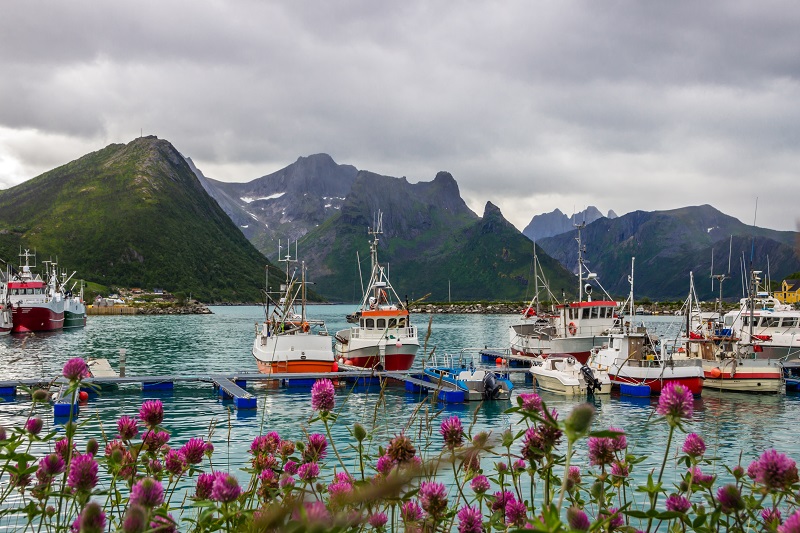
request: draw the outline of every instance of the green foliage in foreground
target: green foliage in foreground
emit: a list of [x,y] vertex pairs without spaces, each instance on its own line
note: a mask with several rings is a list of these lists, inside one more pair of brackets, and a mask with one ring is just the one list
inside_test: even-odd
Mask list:
[[[720,486],[716,476],[703,473],[702,469],[717,466],[718,459],[708,455],[702,437],[689,433],[680,447],[676,438],[692,419],[692,393],[680,386],[667,385],[659,400],[654,424],[663,424],[670,430],[660,468],[650,470],[643,484],[634,483],[631,473],[652,463],[628,449],[624,429],[592,430],[594,406],[581,404],[562,420],[535,394],[518,394],[517,405],[505,411],[518,421],[495,436],[485,432],[471,433],[456,415],[440,421],[438,446],[431,437],[439,411],[415,409],[405,427],[426,427],[416,440],[401,430],[387,443],[373,442],[371,431],[357,423],[350,429],[350,442],[334,442],[330,428],[337,423],[335,386],[328,380],[319,380],[312,388],[311,403],[317,415],[306,423],[320,428],[302,441],[285,440],[272,431],[255,438],[250,449],[251,459],[236,472],[224,472],[209,442],[194,437],[180,447],[163,427],[164,413],[160,400],[146,400],[136,417],[123,416],[109,434],[119,436],[103,444],[91,439],[79,450],[81,426],[69,420],[63,440],[34,415],[37,404],[50,403],[47,391],[31,391],[35,404],[24,427],[0,430],[0,474],[5,482],[0,488],[0,522],[23,524],[25,530],[99,532],[188,531],[451,531],[468,532],[530,530],[543,533],[578,531],[697,531],[773,531],[789,533],[800,531],[798,472],[794,460],[770,449],[745,469],[739,464],[727,469],[733,481]],[[70,378],[69,394],[75,399],[86,362],[74,358],[65,365],[64,376]],[[668,463],[684,471],[675,486],[662,481]],[[54,444],[54,452],[41,459],[30,453],[44,443]],[[577,449],[586,448],[590,465],[573,465]],[[176,488],[189,482],[196,486],[184,499]],[[436,480],[447,471],[453,481],[450,487]],[[347,448],[352,459],[344,462],[340,453]]]

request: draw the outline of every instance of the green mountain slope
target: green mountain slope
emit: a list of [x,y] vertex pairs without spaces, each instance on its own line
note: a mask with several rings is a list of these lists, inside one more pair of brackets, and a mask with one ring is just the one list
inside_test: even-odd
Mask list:
[[[732,256],[730,274],[733,279],[725,284],[724,298],[735,298],[741,294],[742,260],[747,271],[752,257],[754,269],[767,271],[767,257],[773,279],[799,269],[800,262],[795,245],[798,233],[749,226],[707,205],[653,212],[636,211],[614,219],[600,219],[584,228],[582,238],[587,247],[586,255],[590,269],[598,274],[603,285],[612,293],[625,294],[628,290],[627,280],[632,256],[636,256],[635,290],[636,296],[663,299],[679,299],[688,292],[689,271],[694,272],[699,298],[710,299],[718,295],[718,285],[713,289],[709,278],[713,251],[715,274],[728,273],[728,256]],[[577,253],[574,242],[576,231],[571,231],[539,242],[545,250],[569,269],[577,269]]]
[[[488,203],[484,218],[477,217],[461,199],[456,182],[450,174],[441,171],[432,182],[410,184],[403,178],[394,178],[361,171],[340,211],[300,240],[301,256],[310,264],[310,275],[317,284],[315,288],[328,299],[351,302],[360,299],[362,292],[359,274],[367,275],[369,270],[368,227],[374,226],[374,217],[379,210],[383,212],[383,233],[379,246],[379,261],[390,264],[390,278],[399,295],[413,300],[430,293],[430,300],[447,300],[449,294],[452,300],[507,299],[522,300],[528,296],[528,281],[531,271],[532,245],[520,232],[504,219],[497,208]],[[571,288],[574,277],[541,251],[547,274],[554,286]]]
[[261,301],[260,289],[263,285],[266,260],[249,242],[220,207],[204,190],[182,156],[168,141],[144,136],[125,145],[113,144],[0,193],[0,258],[16,263],[20,246],[39,251],[39,260],[55,258],[66,268],[77,270],[79,277],[106,285],[161,287],[171,291],[184,291],[203,301]]

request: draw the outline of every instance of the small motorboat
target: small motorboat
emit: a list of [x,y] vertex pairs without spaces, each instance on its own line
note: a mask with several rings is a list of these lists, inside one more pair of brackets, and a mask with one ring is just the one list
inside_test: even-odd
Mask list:
[[466,363],[463,357],[456,361],[450,360],[441,365],[427,366],[423,368],[426,379],[434,383],[440,382],[464,392],[465,400],[471,401],[490,400],[510,400],[513,383],[508,379],[508,375],[494,369],[476,367],[473,361]]
[[609,375],[606,371],[591,368],[578,362],[574,357],[567,357],[551,356],[545,359],[534,361],[529,371],[533,375],[536,386],[546,391],[569,396],[600,394],[610,394],[612,385]]

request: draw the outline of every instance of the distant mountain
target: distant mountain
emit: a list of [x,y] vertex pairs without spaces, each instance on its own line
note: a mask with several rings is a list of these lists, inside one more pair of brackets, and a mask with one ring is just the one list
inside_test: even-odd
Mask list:
[[[584,211],[576,213],[570,217],[566,215],[558,209],[551,212],[534,216],[529,224],[523,229],[523,234],[530,239],[534,241],[568,232],[575,229],[575,225],[585,221],[587,225],[605,216],[595,206],[589,206]],[[613,210],[609,210],[607,218],[613,219],[617,217]]]
[[207,178],[192,165],[204,188],[218,203],[251,242],[263,253],[269,257],[276,257],[278,240],[296,240],[323,222],[339,210],[349,192],[358,171],[355,167],[348,165],[338,165],[328,154],[317,154],[306,157],[301,157],[294,163],[278,171],[246,183],[229,183]]
[[[522,300],[529,296],[528,280],[531,273],[532,245],[516,228],[504,219],[498,208],[489,203],[482,218],[476,217],[460,196],[457,183],[449,173],[440,172],[433,181],[411,184],[404,178],[394,178],[360,170],[340,211],[300,240],[300,256],[309,263],[310,276],[316,283],[315,289],[331,300],[352,302],[360,299],[362,292],[360,275],[366,276],[369,269],[368,227],[374,226],[374,218],[380,209],[383,213],[383,233],[379,246],[379,261],[390,264],[390,277],[399,295],[413,300],[430,293],[429,300],[451,300],[502,299]],[[541,260],[554,286],[572,288],[574,277],[540,250]]]
[[[664,211],[648,212],[636,211],[614,219],[603,218],[587,226],[582,233],[589,268],[598,274],[602,284],[613,294],[626,295],[629,289],[627,279],[630,269],[631,257],[635,255],[635,294],[637,298],[678,299],[687,295],[690,270],[694,273],[698,295],[702,299],[711,299],[718,296],[718,285],[712,292],[710,276],[713,250],[714,274],[728,273],[728,259],[731,255],[731,280],[724,284],[723,298],[732,299],[742,296],[742,260],[747,272],[752,254],[754,269],[767,272],[767,260],[773,280],[800,270],[800,258],[797,247],[798,233],[789,231],[778,231],[750,226],[707,205]],[[537,241],[551,255],[573,272],[577,272],[577,252],[574,231]]]
[[16,265],[19,248],[37,249],[39,262],[46,259],[58,260],[63,268],[77,271],[77,277],[109,286],[160,288],[188,293],[203,301],[253,302],[261,300],[260,289],[264,283],[265,257],[257,251],[220,207],[206,192],[187,162],[169,142],[151,136],[137,139],[127,144],[113,144],[0,193],[0,257]]

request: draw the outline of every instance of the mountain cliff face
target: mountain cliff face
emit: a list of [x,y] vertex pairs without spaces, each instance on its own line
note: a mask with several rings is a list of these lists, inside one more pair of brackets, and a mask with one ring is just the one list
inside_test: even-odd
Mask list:
[[[715,274],[727,273],[728,257],[731,256],[731,275],[733,279],[726,284],[723,297],[734,298],[741,295],[742,259],[744,255],[745,271],[749,268],[752,249],[754,269],[766,271],[768,258],[773,279],[798,270],[800,263],[796,247],[797,233],[748,226],[708,205],[653,212],[635,211],[613,220],[604,218],[589,225],[582,231],[582,240],[587,249],[586,257],[592,271],[598,273],[602,284],[612,293],[623,295],[629,291],[627,279],[630,269],[631,257],[636,256],[635,288],[636,296],[664,299],[680,299],[688,292],[689,271],[694,272],[699,298],[710,299],[718,296],[718,286],[712,291],[711,282],[701,283],[699,279],[707,279],[711,272],[712,249]],[[539,241],[543,248],[571,271],[577,272],[576,230]]]
[[[429,300],[463,300],[486,299],[526,299],[532,254],[532,244],[505,219],[495,206],[488,204],[483,218],[477,217],[461,199],[457,184],[449,173],[440,172],[433,181],[411,184],[404,178],[395,178],[360,171],[340,212],[312,231],[300,241],[301,256],[310,266],[310,275],[316,283],[315,289],[328,298],[339,301],[357,301],[361,295],[360,274],[367,275],[369,268],[368,227],[374,227],[376,214],[382,211],[383,233],[379,242],[379,261],[389,263],[392,282],[399,295],[414,300],[430,293]],[[548,269],[556,282],[570,284],[573,277],[555,261],[545,257]]]
[[[552,212],[534,216],[529,224],[523,229],[523,234],[530,239],[534,241],[568,232],[573,230],[576,225],[584,221],[587,225],[605,216],[594,206],[589,206],[583,211],[575,214],[570,217],[566,215],[558,209]],[[607,218],[616,218],[617,214],[610,210]]]
[[37,249],[39,260],[57,258],[63,268],[78,270],[78,277],[106,285],[165,288],[170,291],[183,291],[205,301],[259,301],[266,259],[251,245],[222,209],[206,192],[186,161],[169,142],[152,137],[143,137],[126,144],[113,144],[0,193],[0,257],[15,264],[19,248]]
[[228,183],[206,178],[199,171],[195,171],[208,192],[220,205],[252,243],[264,254],[273,257],[277,254],[277,240],[296,240],[337,212],[341,208],[345,198],[349,193],[357,172],[355,167],[348,165],[338,165],[328,154],[318,154],[300,158],[294,163],[276,172],[256,179],[247,183]]

